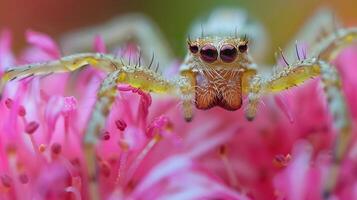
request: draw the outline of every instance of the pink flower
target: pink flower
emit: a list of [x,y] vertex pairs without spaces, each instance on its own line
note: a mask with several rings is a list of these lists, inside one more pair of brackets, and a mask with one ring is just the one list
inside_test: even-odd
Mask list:
[[[93,156],[97,163],[97,175],[95,180],[88,173],[90,166],[85,162],[86,148],[83,142],[84,134],[96,97],[96,92],[105,74],[93,68],[88,68],[77,73],[75,81],[70,74],[58,74],[45,77],[34,77],[9,83],[5,88],[0,106],[0,199],[89,199],[97,194],[102,199],[304,199],[320,199],[324,182],[328,177],[332,147],[335,137],[326,103],[317,80],[310,81],[303,86],[294,89],[275,98],[269,97],[265,98],[265,106],[260,107],[257,119],[250,123],[245,119],[242,110],[235,112],[228,112],[218,108],[207,111],[197,111],[193,122],[187,124],[182,117],[178,100],[168,97],[152,96],[140,90],[127,85],[118,85],[119,94],[106,121],[104,133],[96,145],[96,152]],[[0,39],[0,72],[11,65],[55,59],[61,56],[57,44],[49,37],[43,34],[31,31],[26,34],[30,46],[18,56],[14,56],[11,51],[10,32],[3,32]],[[344,89],[354,121],[357,114],[355,87],[357,83],[353,76],[357,52],[356,47],[351,47],[342,53],[335,63],[340,71],[344,82]],[[356,149],[352,147],[342,164],[338,185],[331,196],[342,199],[352,199],[357,195],[356,156]],[[96,37],[93,46],[96,52],[108,52],[101,37]],[[129,48],[120,52],[124,57],[135,56],[138,50],[129,44]],[[93,189],[93,182],[98,185],[98,192]],[[355,136],[352,143],[356,143]]]

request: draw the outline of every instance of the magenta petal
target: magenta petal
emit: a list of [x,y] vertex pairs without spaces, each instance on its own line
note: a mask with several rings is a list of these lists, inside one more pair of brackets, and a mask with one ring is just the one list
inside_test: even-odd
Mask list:
[[187,169],[192,167],[193,164],[191,160],[186,157],[182,156],[172,156],[172,157],[168,159],[163,161],[160,163],[152,170],[150,172],[142,181],[137,187],[138,188],[134,191],[133,196],[137,196],[137,197],[141,196],[152,187],[156,184],[168,177],[173,176],[179,171]]
[[93,47],[94,51],[101,53],[107,53],[107,51],[104,40],[103,39],[100,35],[98,35],[94,38],[94,42]]
[[77,105],[77,101],[75,97],[71,96],[69,97],[64,97],[63,101],[64,101],[63,109],[62,111],[65,116],[67,116],[71,113],[76,110]]
[[60,49],[56,42],[49,36],[45,34],[38,32],[33,31],[31,30],[27,30],[26,32],[26,36],[27,42],[37,47],[45,52],[54,58],[59,58],[61,55]]
[[[308,185],[309,177],[309,171],[311,168],[310,164],[311,160],[312,149],[310,145],[303,141],[296,144],[292,156],[292,160],[288,167],[283,171],[277,175],[274,181],[274,186],[275,184],[277,190],[281,193],[281,195],[289,199],[295,200],[302,199],[306,199],[307,194],[306,185]],[[318,191],[320,190],[315,190]]]
[[11,33],[9,30],[5,29],[0,32],[0,74],[1,76],[1,72],[8,67],[14,64],[14,58],[13,54],[11,50],[12,38]]
[[162,133],[161,132],[165,125],[167,125],[167,124],[169,120],[167,117],[163,116],[158,116],[160,117],[155,118],[153,122],[150,124],[149,125],[147,129],[147,134],[149,137],[153,137],[155,132],[156,129],[158,133]]
[[287,98],[284,97],[286,96],[280,95],[275,95],[274,98],[275,101],[278,106],[284,114],[289,120],[290,123],[294,123],[295,120],[293,114],[289,105],[290,104]]

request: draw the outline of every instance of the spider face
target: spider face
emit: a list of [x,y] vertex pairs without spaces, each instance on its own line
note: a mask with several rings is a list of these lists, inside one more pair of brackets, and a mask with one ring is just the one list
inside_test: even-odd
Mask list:
[[241,62],[246,60],[248,48],[248,41],[244,39],[234,38],[212,38],[206,37],[208,38],[199,38],[194,41],[188,41],[188,49],[191,55],[200,61],[204,64],[212,65],[217,66],[236,66]]
[[195,71],[195,83],[197,86],[195,90],[195,97],[196,107],[199,109],[209,109],[215,106],[219,106],[227,110],[236,110],[240,108],[242,104],[242,77],[249,61],[248,50],[248,42],[244,39],[228,37],[226,38],[210,37],[196,39],[195,41],[188,41],[189,58],[194,67],[189,70]]

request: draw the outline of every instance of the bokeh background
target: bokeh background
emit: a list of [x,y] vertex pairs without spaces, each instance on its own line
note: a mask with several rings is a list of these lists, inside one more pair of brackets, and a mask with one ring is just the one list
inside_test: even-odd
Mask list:
[[345,26],[357,25],[357,0],[169,0],[103,0],[99,1],[93,0],[63,0],[59,1],[51,0],[0,0],[0,28],[6,27],[12,29],[14,36],[14,47],[17,52],[25,45],[24,32],[28,28],[47,33],[56,38],[68,31],[105,22],[116,16],[133,12],[142,13],[153,19],[161,29],[178,57],[183,57],[185,45],[184,41],[189,27],[194,19],[208,13],[215,8],[222,6],[238,7],[246,9],[253,17],[261,21],[265,26],[271,38],[271,43],[273,47],[282,46],[286,43],[309,17],[320,7],[327,6],[334,10],[337,16],[343,20]]

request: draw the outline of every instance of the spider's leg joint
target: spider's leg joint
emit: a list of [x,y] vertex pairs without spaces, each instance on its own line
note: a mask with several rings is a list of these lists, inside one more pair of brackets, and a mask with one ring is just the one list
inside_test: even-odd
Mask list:
[[248,98],[248,105],[247,109],[245,113],[246,119],[249,121],[253,121],[256,115],[257,110],[259,106],[261,97],[262,95],[262,89],[263,84],[262,77],[258,75],[254,76],[256,77],[253,77],[250,83]]

